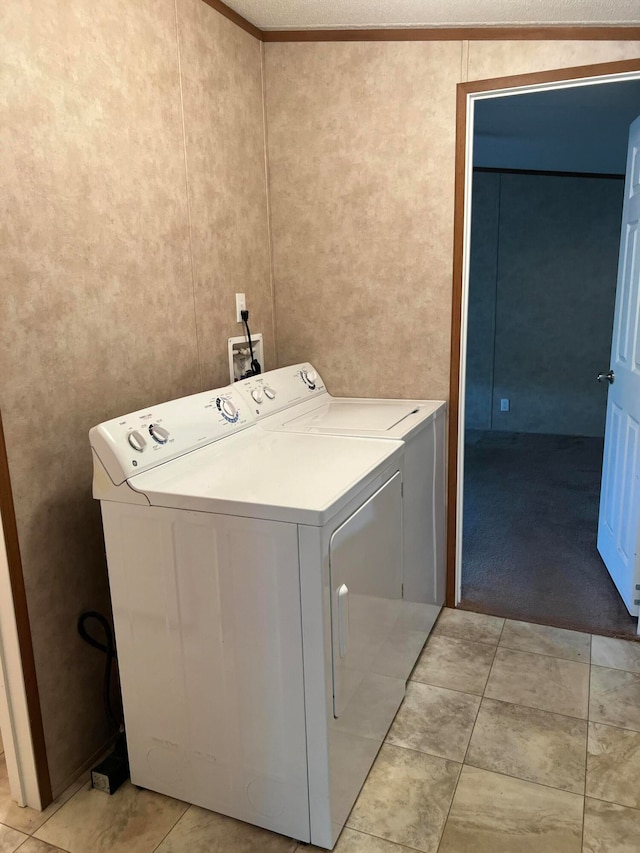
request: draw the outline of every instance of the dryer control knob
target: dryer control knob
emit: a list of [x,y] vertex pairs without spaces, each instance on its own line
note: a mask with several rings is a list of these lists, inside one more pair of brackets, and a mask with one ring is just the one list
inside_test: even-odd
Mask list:
[[163,427],[157,424],[150,424],[149,428],[149,432],[152,438],[159,444],[166,444],[169,438],[169,431]]
[[276,391],[270,387],[266,386],[264,388],[264,393],[268,399],[272,400],[275,399],[276,395]]
[[238,414],[238,411],[234,403],[230,400],[226,399],[221,399],[221,409],[223,416],[229,420],[233,420],[237,418]]
[[251,393],[252,399],[258,404],[262,404],[264,397],[262,388],[255,388]]
[[140,432],[135,430],[128,433],[127,438],[128,443],[132,448],[138,452],[143,452],[146,446],[146,442]]

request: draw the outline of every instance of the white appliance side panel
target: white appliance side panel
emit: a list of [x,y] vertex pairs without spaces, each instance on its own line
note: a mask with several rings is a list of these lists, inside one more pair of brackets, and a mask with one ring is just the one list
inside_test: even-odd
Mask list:
[[434,496],[435,544],[435,604],[443,607],[446,597],[447,575],[447,557],[446,552],[447,540],[447,425],[446,410],[444,406],[434,421],[435,433],[435,463]]
[[297,529],[295,525],[159,508],[103,502],[102,507],[132,782],[304,841],[310,840]]
[[436,544],[434,491],[435,487],[435,426],[433,421],[426,425],[405,444],[404,519],[404,596],[407,601],[436,604]]
[[[319,846],[332,848],[336,841],[404,695],[405,679],[385,670],[389,657],[387,647],[395,642],[397,629],[402,623],[401,579],[402,549],[400,474],[391,468],[358,496],[334,524],[324,528],[300,527],[301,575],[311,823],[311,842]],[[340,639],[332,634],[332,597],[345,580],[359,601],[351,601],[348,652],[350,671],[342,698],[339,718],[334,717],[332,648],[338,656]],[[332,549],[334,568],[330,569],[330,546],[336,531]]]

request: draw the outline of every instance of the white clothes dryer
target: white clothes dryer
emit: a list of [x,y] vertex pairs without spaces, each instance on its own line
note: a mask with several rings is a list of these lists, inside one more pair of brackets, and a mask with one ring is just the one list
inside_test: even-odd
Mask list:
[[246,379],[236,384],[263,429],[291,433],[369,437],[404,441],[403,526],[404,570],[403,585],[405,601],[432,605],[422,609],[423,622],[430,630],[445,600],[446,590],[446,402],[435,400],[413,400],[334,397],[329,394],[321,377],[310,363],[302,363]]
[[94,495],[101,503],[132,782],[324,848],[334,845],[404,695],[406,674],[397,657],[398,627],[405,624],[402,594],[402,441],[268,432],[257,427],[252,410],[235,386],[157,405],[103,423],[89,432],[94,461]]

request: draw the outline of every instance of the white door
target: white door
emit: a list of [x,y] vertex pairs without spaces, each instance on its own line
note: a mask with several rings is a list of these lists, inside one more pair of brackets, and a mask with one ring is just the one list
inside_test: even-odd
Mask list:
[[616,298],[609,381],[601,494],[598,531],[598,549],[627,608],[632,615],[638,615],[640,596],[640,442],[640,244],[639,230],[640,210],[640,116],[630,126],[622,222]]

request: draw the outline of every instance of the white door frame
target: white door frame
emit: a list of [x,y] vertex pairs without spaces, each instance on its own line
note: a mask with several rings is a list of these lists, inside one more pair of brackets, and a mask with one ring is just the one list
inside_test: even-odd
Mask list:
[[[595,65],[593,76],[581,76],[577,68],[575,77],[571,77],[568,70],[556,72],[560,79],[547,82],[526,83],[523,78],[514,78],[514,85],[499,85],[509,79],[495,80],[496,88],[487,88],[480,83],[476,84],[483,90],[466,92],[464,182],[463,223],[461,269],[462,285],[460,313],[459,375],[457,389],[453,387],[455,377],[452,372],[452,390],[457,390],[457,419],[453,410],[451,414],[453,422],[450,434],[451,447],[450,465],[455,465],[455,492],[449,496],[454,498],[453,512],[449,514],[449,524],[455,519],[455,544],[454,561],[449,554],[449,573],[454,562],[454,595],[452,601],[450,581],[448,601],[450,606],[457,606],[461,601],[464,470],[464,439],[467,341],[471,218],[471,196],[473,172],[474,109],[476,101],[499,97],[506,97],[528,93],[571,88],[588,85],[608,84],[616,82],[640,79],[640,62],[636,70],[597,74]],[[449,534],[449,548],[451,548],[453,537]],[[457,322],[454,309],[453,324]],[[490,86],[492,81],[483,81]],[[553,71],[545,76],[553,76]],[[455,394],[450,395],[455,401]]]
[[41,803],[25,686],[11,583],[1,513],[0,516],[0,722],[11,796],[20,805],[40,809]]

